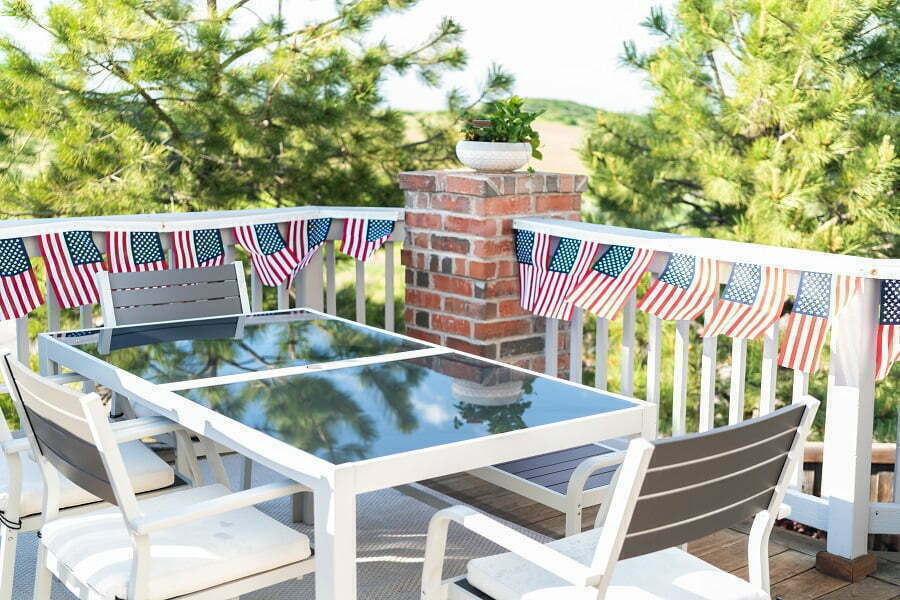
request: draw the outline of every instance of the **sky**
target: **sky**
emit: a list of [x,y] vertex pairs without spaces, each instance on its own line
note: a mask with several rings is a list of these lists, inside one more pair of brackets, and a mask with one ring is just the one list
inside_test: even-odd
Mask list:
[[[378,20],[369,35],[374,39],[384,39],[397,48],[414,47],[428,36],[444,16],[453,17],[465,30],[462,42],[470,58],[464,71],[447,73],[439,89],[428,88],[412,74],[403,77],[391,76],[385,83],[384,94],[391,107],[408,110],[436,110],[444,107],[446,92],[454,86],[475,93],[492,63],[497,63],[516,76],[515,93],[524,96],[572,100],[607,110],[643,112],[654,98],[641,75],[621,65],[619,60],[624,40],[634,40],[640,49],[647,49],[659,42],[639,26],[654,4],[672,8],[673,0],[421,0],[413,9]],[[289,25],[298,25],[334,14],[334,0],[282,0],[284,15]],[[47,47],[39,31],[22,30],[5,19],[0,19],[0,28],[33,49]],[[256,0],[248,5],[252,10],[240,10],[239,22],[250,24],[260,15],[277,10],[277,0]],[[33,0],[38,13],[49,0]],[[222,6],[230,5],[231,0],[219,0]]]

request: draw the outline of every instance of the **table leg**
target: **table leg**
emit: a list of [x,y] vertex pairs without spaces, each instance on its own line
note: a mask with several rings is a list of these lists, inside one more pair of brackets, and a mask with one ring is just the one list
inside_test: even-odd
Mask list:
[[317,489],[315,493],[315,547],[316,569],[315,578],[316,600],[357,600],[356,545],[356,497],[352,479],[352,471],[344,471],[336,470],[329,486]]
[[295,523],[300,523],[308,525],[314,525],[314,494],[311,492],[300,492],[292,496],[292,521]]

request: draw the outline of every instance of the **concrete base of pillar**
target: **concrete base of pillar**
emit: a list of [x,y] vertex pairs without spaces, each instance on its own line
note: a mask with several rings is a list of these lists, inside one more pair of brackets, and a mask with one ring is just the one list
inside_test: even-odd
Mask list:
[[824,551],[817,552],[815,566],[818,571],[836,578],[851,582],[859,581],[876,570],[878,558],[875,554],[870,553],[850,559]]

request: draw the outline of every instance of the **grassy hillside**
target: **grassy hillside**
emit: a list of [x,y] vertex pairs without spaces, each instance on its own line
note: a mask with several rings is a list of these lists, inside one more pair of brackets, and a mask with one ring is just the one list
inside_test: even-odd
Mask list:
[[528,98],[525,105],[526,109],[532,111],[543,110],[544,112],[541,117],[543,120],[572,126],[585,127],[591,124],[594,120],[597,109],[593,107],[572,101],[565,100],[538,98]]

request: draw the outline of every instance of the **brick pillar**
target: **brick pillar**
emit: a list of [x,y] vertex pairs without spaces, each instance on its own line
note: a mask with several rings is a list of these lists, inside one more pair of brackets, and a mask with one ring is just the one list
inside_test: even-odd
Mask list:
[[[539,371],[544,371],[544,338],[545,320],[520,309],[517,267],[513,247],[512,222],[515,217],[544,216],[576,220],[580,219],[581,193],[587,185],[585,176],[544,173],[491,174],[460,171],[403,172],[398,180],[406,198],[406,233],[401,261],[406,268],[405,324],[409,335],[488,358],[501,360]],[[560,325],[560,374],[565,371],[568,364],[566,326]]]

